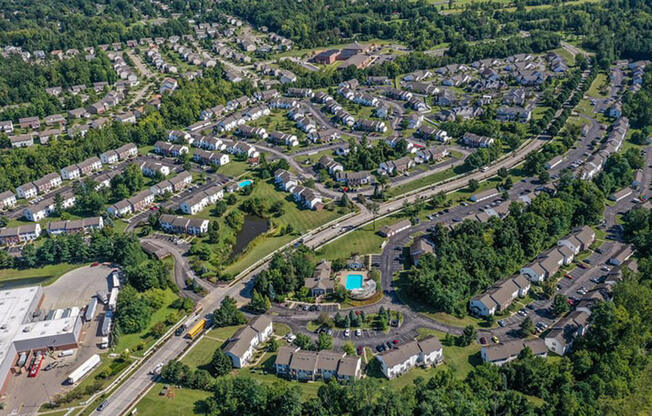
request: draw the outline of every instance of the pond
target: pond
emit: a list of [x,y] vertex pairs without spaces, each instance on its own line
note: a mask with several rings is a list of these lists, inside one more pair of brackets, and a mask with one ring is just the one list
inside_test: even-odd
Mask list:
[[268,231],[269,227],[268,221],[266,219],[252,215],[247,215],[244,219],[244,223],[242,228],[236,236],[236,242],[231,253],[230,258],[232,259],[244,251],[248,244],[258,236]]

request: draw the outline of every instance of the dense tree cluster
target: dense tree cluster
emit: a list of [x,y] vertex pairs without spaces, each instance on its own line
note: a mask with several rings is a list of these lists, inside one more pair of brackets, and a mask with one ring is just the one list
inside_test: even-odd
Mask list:
[[[25,62],[17,55],[10,56],[6,59],[0,59],[0,106],[4,106],[28,102],[32,104],[32,110],[21,107],[3,113],[3,119],[12,119],[16,121],[19,117],[30,116],[43,116],[55,113],[63,108],[59,100],[47,94],[44,88],[51,87],[61,87],[65,89],[71,86],[83,84],[90,88],[93,82],[105,81],[113,84],[116,80],[117,76],[110,61],[105,53],[100,50],[97,57],[87,62],[82,55],[63,60],[56,60],[43,64],[29,63]],[[71,103],[81,106],[81,101],[75,100]]]
[[630,119],[630,123],[633,128],[646,129],[647,135],[642,136],[646,139],[649,135],[652,128],[652,68],[648,67],[644,75],[641,89],[636,94],[628,90],[623,97],[623,113]]
[[344,160],[343,165],[345,169],[357,171],[368,170],[373,170],[377,169],[380,163],[390,160],[394,160],[407,155],[407,141],[401,140],[393,147],[389,146],[385,141],[381,140],[377,141],[373,145],[369,145],[366,137],[363,137],[358,145],[352,138],[349,143],[350,147],[350,151]]
[[608,158],[603,169],[594,180],[596,184],[606,196],[626,186],[630,186],[634,178],[634,171],[643,167],[646,161],[637,148],[630,148],[622,154],[620,153],[614,153]]
[[2,0],[0,4],[0,8],[4,13],[0,33],[0,44],[20,46],[30,51],[39,50],[49,51],[59,49],[75,48],[81,51],[86,47],[148,37],[190,34],[190,26],[187,19],[166,18],[165,21],[147,22],[146,16],[156,17],[159,11],[151,2],[129,2],[122,0],[79,0],[62,2],[58,0]]
[[316,263],[313,252],[307,247],[303,245],[289,252],[275,254],[270,263],[269,267],[258,275],[254,287],[261,296],[266,296],[272,301],[280,301],[285,295],[300,290],[304,285],[304,279],[312,277],[314,272]]
[[528,208],[520,203],[513,203],[508,216],[504,219],[492,218],[489,222],[465,221],[450,231],[439,224],[432,236],[435,246],[435,255],[425,254],[418,263],[407,275],[407,282],[414,295],[443,311],[460,314],[464,312],[469,298],[490,286],[494,281],[512,274],[547,248],[555,244],[560,237],[571,231],[572,227],[584,224],[597,223],[603,211],[602,193],[592,183],[563,180],[555,198],[542,192]]
[[153,144],[156,140],[161,140],[165,135],[165,128],[159,113],[151,113],[134,125],[126,125],[122,123],[116,123],[101,129],[92,129],[83,137],[76,137],[69,140],[51,140],[48,146],[34,146],[27,148],[13,149],[0,153],[0,190],[12,190],[24,183],[35,180],[51,172],[59,172],[61,168],[80,162],[87,158],[118,147],[129,142],[133,142],[139,145]]

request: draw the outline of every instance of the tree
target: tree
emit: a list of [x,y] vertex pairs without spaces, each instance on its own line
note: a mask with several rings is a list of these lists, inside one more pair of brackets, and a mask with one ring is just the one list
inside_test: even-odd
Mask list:
[[526,316],[524,320],[521,322],[520,326],[520,330],[524,337],[532,334],[533,332],[534,334],[534,326],[533,322],[529,316]]
[[376,218],[378,215],[380,209],[380,205],[379,204],[375,202],[371,202],[370,204],[370,208],[369,208],[373,215],[373,228],[375,231],[375,226]]
[[320,350],[328,350],[333,348],[333,337],[324,332],[320,332],[317,343],[317,349]]
[[457,341],[458,345],[463,346],[467,346],[471,344],[475,339],[477,335],[477,331],[476,330],[472,325],[469,325],[464,328],[462,335],[460,335],[457,339]]
[[568,303],[568,299],[564,295],[556,294],[553,299],[551,307],[552,312],[556,317],[560,316],[564,314],[568,311],[570,307]]
[[478,180],[474,179],[470,179],[468,183],[468,188],[471,192],[475,192],[479,187],[479,183]]
[[211,374],[216,377],[224,376],[230,372],[232,368],[232,363],[230,358],[223,352],[221,348],[217,348],[214,352],[209,366]]
[[300,333],[298,334],[297,334],[295,339],[293,343],[298,347],[304,350],[313,350],[314,346],[312,341],[310,337],[304,334]]
[[250,310],[256,313],[263,313],[267,311],[271,307],[271,303],[267,295],[261,295],[257,290],[253,290],[252,299],[249,305]]
[[509,173],[507,169],[503,167],[502,167],[500,168],[499,168],[497,173],[500,178],[505,179],[509,176]]
[[218,221],[211,221],[210,224],[208,232],[208,242],[214,244],[219,242],[219,232],[220,228],[219,223]]
[[540,183],[544,184],[550,181],[550,176],[549,172],[544,170],[544,171],[541,172],[538,177]]
[[[214,215],[218,217],[220,217],[226,212],[227,208],[228,208],[227,203],[224,199],[220,199],[222,200],[217,201],[213,210]],[[236,201],[232,202],[235,203],[235,202]]]
[[220,307],[213,312],[213,321],[217,327],[221,327],[237,325],[245,323],[246,319],[244,315],[241,311],[237,309],[237,303],[232,297],[226,296],[223,300]]
[[125,285],[118,295],[117,308],[117,313],[116,322],[120,331],[126,334],[137,333],[146,329],[149,324],[152,310],[144,300],[131,285]]
[[279,344],[278,340],[276,338],[272,337],[268,342],[267,347],[267,351],[271,352],[275,352],[278,350]]
[[343,350],[346,354],[350,355],[354,355],[356,354],[356,350],[353,343],[349,341],[350,342],[346,342],[343,346]]

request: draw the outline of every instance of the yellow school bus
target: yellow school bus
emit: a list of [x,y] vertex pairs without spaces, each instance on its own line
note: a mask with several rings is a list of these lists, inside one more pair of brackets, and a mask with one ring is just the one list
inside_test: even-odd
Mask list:
[[202,332],[204,328],[206,323],[206,319],[201,319],[194,325],[192,327],[188,332],[188,337],[193,340],[196,336]]

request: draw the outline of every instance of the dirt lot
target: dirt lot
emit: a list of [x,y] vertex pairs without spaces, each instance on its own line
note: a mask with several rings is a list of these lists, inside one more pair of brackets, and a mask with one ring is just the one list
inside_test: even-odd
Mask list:
[[54,283],[44,288],[45,299],[40,310],[47,311],[51,309],[64,308],[75,306],[80,307],[87,305],[91,297],[95,295],[98,291],[108,292],[110,290],[109,275],[114,268],[103,265],[96,266],[86,266],[71,271],[62,276]]

